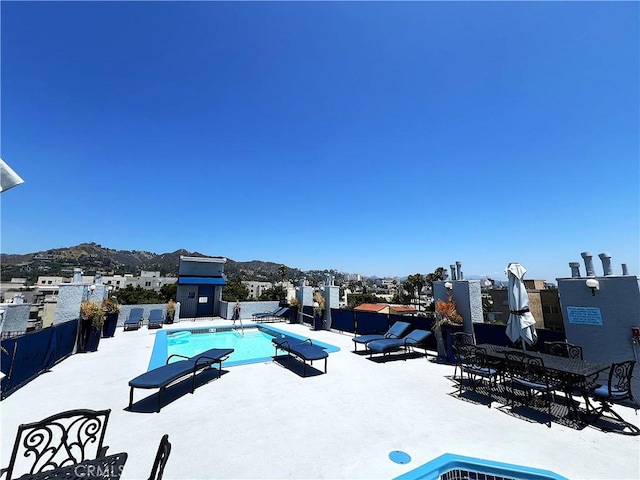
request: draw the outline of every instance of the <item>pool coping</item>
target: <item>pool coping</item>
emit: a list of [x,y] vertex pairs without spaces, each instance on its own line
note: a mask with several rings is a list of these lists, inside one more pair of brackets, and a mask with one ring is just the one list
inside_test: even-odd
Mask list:
[[471,473],[476,475],[470,478],[516,478],[520,480],[568,480],[568,479],[552,471],[478,458],[446,453],[414,469],[394,478],[394,480],[428,480],[442,478],[461,478],[457,472]]
[[[204,330],[210,333],[221,331],[236,331],[244,329],[255,328],[270,334],[275,334],[274,337],[279,336],[286,336],[304,340],[309,338],[303,336],[284,331],[270,325],[266,325],[258,323],[248,323],[240,327],[227,325],[223,326],[203,327],[187,327],[157,330],[157,332],[147,370],[148,371],[152,370],[165,364],[168,356],[168,346],[167,339],[168,335],[175,332],[188,331],[199,331]],[[273,356],[261,357],[252,359],[232,361],[224,361],[222,366],[227,367],[258,363],[273,362]],[[323,348],[329,353],[340,351],[340,347],[314,340],[314,344]]]

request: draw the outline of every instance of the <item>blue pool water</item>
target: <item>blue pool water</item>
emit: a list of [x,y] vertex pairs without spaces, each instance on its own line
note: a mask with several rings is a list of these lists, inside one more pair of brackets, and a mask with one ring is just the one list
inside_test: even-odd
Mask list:
[[[157,332],[154,347],[149,365],[149,370],[165,364],[169,356],[175,354],[190,357],[212,348],[232,348],[235,352],[222,365],[228,367],[238,365],[271,361],[275,352],[275,348],[271,342],[274,337],[284,334],[288,336],[304,340],[304,338],[278,329],[272,326],[247,326],[243,330],[226,327],[220,327],[172,330],[161,330]],[[331,353],[339,350],[338,347],[320,342],[314,341],[314,344],[321,346]]]

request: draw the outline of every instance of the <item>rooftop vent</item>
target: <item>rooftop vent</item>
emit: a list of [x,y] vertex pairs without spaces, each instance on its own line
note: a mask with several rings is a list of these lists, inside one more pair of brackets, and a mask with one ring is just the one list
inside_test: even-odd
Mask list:
[[586,272],[586,276],[589,277],[595,277],[595,271],[593,266],[592,255],[590,252],[582,252],[581,255],[584,260]]
[[578,262],[571,262],[570,261],[569,266],[571,269],[571,278],[580,278],[580,273],[579,269],[580,267],[580,263]]
[[604,252],[599,254],[599,258],[601,259],[603,268],[603,275],[606,276],[612,276],[613,272],[611,266],[611,255],[608,253]]

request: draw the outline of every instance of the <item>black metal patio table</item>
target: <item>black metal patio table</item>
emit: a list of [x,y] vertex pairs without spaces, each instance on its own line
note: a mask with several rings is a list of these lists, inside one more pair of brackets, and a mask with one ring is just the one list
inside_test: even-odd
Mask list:
[[[609,365],[558,356],[532,351],[524,351],[528,355],[543,359],[544,366],[558,381],[562,383],[564,392],[567,397],[569,407],[572,414],[576,414],[575,407],[571,394],[575,386],[581,384],[588,378],[608,369]],[[477,346],[485,349],[488,356],[496,359],[505,360],[505,352],[522,352],[522,349],[508,347],[485,343]]]
[[[563,374],[568,374],[575,377],[584,378],[590,377],[609,368],[609,365],[602,364],[552,355],[533,351],[525,351],[525,354],[543,359],[545,368]],[[514,348],[489,344],[478,344],[478,346],[485,349],[488,356],[499,359],[505,359],[504,351],[521,352],[523,350]]]

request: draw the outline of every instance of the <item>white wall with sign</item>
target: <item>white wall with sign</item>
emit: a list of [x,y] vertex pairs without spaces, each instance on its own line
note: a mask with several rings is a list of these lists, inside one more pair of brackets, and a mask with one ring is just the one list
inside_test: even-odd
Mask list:
[[[557,279],[560,301],[562,308],[566,339],[570,343],[582,346],[584,360],[610,365],[614,362],[618,362],[635,359],[640,362],[640,347],[632,343],[632,327],[640,325],[640,276],[619,276],[597,277],[599,288],[593,296],[591,289],[586,286],[586,278],[577,278]],[[640,375],[633,375],[632,387],[635,399],[640,399]]]

